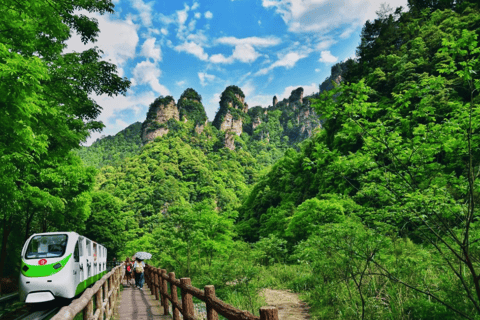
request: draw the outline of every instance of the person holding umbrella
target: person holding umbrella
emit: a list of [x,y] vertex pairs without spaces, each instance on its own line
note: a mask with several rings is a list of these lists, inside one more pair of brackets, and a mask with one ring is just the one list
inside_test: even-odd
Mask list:
[[145,263],[142,261],[145,259],[150,259],[152,255],[148,253],[144,252],[137,252],[135,255],[136,259],[133,267],[135,272],[135,285],[141,290],[143,290],[144,280],[144,273]]

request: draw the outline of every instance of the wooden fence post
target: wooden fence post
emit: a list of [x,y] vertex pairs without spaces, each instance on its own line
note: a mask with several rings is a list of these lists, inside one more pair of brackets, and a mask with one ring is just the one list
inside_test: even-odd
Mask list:
[[103,291],[103,299],[102,303],[105,302],[107,302],[105,306],[105,307],[103,314],[105,315],[105,319],[107,314],[108,310],[107,294],[108,296],[107,281],[109,280],[105,280],[105,281],[102,287]]
[[[97,310],[101,309],[103,303],[102,298],[102,287],[100,287],[98,291],[96,293],[96,308]],[[97,319],[102,320],[104,319],[103,314],[103,312],[100,312],[99,318]]]
[[114,302],[115,304],[114,309],[116,310],[118,307],[118,303],[117,303],[120,296],[120,286],[122,278],[122,272],[121,268],[118,268],[117,271],[117,277],[115,291],[115,298]]
[[84,309],[83,310],[83,319],[85,320],[89,320],[90,318],[93,314],[93,299],[90,299],[88,303],[86,308]]
[[[206,302],[207,318],[207,320],[218,320],[218,314],[213,308],[210,303]],[[212,285],[208,285],[204,287],[204,291],[206,300],[208,301],[208,298],[212,299],[215,298],[215,287]]]
[[144,271],[144,285],[148,287],[148,266],[145,266]]
[[104,291],[103,298],[104,302],[106,302],[104,313],[105,314],[105,318],[107,318],[108,313],[109,309],[108,298],[108,279],[106,279],[103,285],[103,293]]
[[169,275],[170,281],[171,279],[170,285],[170,289],[172,301],[172,306],[173,320],[180,320],[179,311],[175,306],[176,302],[178,304],[177,288],[175,284],[174,285],[175,279],[175,274],[174,272],[170,272]]
[[163,278],[164,275],[166,275],[166,269],[161,269],[161,273],[162,277],[161,277],[162,281],[161,291],[163,303],[164,313],[164,315],[168,315],[169,313],[169,302],[167,297],[168,291],[168,287],[167,280]]
[[150,266],[148,272],[149,282],[149,286],[151,294],[152,295],[154,295],[154,277],[153,268],[151,267]]
[[[184,317],[185,315],[193,317],[194,315],[194,308],[193,304],[192,295],[188,294],[185,290],[181,290],[182,304],[183,313]],[[182,285],[182,286],[186,286],[191,285],[191,279],[189,278],[181,278],[180,281]]]
[[155,295],[155,299],[158,300],[159,300],[159,273],[158,275],[159,270],[157,269],[155,269],[154,274],[154,281]]
[[260,320],[278,320],[278,310],[276,307],[270,306],[265,306],[260,308]]
[[111,278],[113,277],[109,277],[106,282],[107,286],[107,299],[108,313],[106,315],[108,319],[108,314],[109,314],[112,307],[111,302],[110,289],[111,291]]

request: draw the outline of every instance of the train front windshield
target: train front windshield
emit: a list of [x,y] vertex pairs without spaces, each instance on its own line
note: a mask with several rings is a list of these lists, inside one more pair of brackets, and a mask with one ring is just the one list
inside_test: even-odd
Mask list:
[[65,252],[67,243],[67,235],[40,235],[32,238],[29,243],[25,255],[26,260],[27,259],[52,258],[59,257],[63,256]]

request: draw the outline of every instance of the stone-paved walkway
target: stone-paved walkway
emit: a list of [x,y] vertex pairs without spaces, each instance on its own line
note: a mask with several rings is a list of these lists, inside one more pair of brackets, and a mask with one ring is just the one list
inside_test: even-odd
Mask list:
[[155,296],[152,296],[148,287],[144,284],[143,290],[140,290],[133,285],[127,285],[125,281],[123,281],[124,289],[121,293],[120,300],[120,304],[118,309],[118,315],[117,319],[124,320],[171,320],[173,317],[163,315],[163,308],[160,304],[160,302],[155,300]]

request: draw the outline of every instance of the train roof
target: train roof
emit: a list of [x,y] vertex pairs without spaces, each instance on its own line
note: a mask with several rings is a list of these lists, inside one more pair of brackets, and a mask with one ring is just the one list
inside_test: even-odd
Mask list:
[[55,231],[57,232],[52,232],[36,233],[32,234],[29,238],[29,239],[32,237],[42,235],[50,235],[61,234],[65,234],[69,236],[75,236],[89,240],[95,243],[104,247],[105,247],[104,245],[98,242],[81,235],[76,232],[66,231]]

